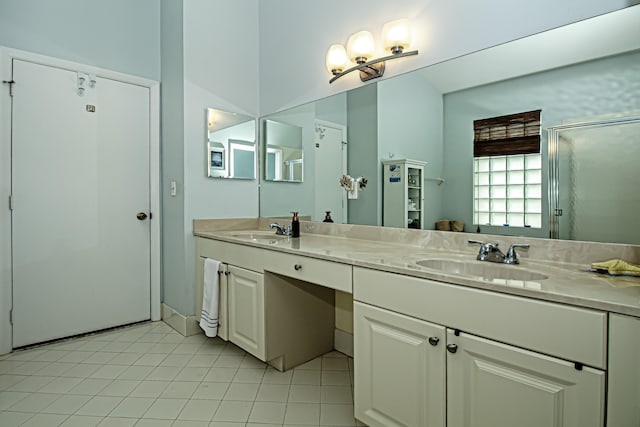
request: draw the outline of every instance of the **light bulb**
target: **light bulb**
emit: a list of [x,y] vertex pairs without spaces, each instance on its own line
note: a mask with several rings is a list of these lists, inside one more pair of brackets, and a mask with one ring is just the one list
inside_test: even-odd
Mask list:
[[386,23],[383,27],[383,37],[384,49],[390,51],[394,54],[401,53],[404,49],[408,48],[411,43],[411,34],[409,26],[409,21],[406,19],[400,19]]
[[374,40],[372,34],[367,31],[361,31],[354,34],[348,39],[347,49],[348,57],[353,61],[359,64],[366,62],[373,56],[374,50]]
[[339,44],[335,44],[330,46],[327,52],[326,57],[326,64],[327,70],[331,73],[335,75],[340,73],[346,68],[348,61],[347,54],[345,48]]

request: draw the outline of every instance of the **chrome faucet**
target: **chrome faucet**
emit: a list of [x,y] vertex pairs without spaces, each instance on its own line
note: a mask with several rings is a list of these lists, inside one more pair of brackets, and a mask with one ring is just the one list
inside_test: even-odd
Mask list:
[[478,244],[481,246],[476,260],[484,261],[508,264],[519,264],[519,260],[515,248],[530,248],[529,244],[511,244],[506,255],[499,249],[499,244],[497,243],[484,242],[475,240],[469,240],[468,243]]
[[291,232],[291,226],[289,225],[285,228],[281,225],[278,223],[272,223],[269,225],[270,229],[276,228],[276,234],[279,235],[290,236]]

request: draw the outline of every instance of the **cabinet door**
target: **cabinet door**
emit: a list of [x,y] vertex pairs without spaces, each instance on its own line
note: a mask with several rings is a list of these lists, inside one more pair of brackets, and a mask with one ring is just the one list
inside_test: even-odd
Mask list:
[[[217,336],[227,342],[228,338],[227,301],[227,274],[219,274],[219,298],[218,321],[218,329]],[[205,258],[199,255],[197,258],[196,272],[195,313],[196,319],[199,323],[201,314],[203,296],[204,276],[204,264]],[[223,271],[227,271],[227,264],[222,264],[220,270]]]
[[354,339],[355,417],[369,426],[423,426],[436,427],[445,425],[445,354],[444,347],[445,331],[443,327],[354,301]]
[[447,336],[447,411],[448,427],[511,427],[515,426],[522,427],[586,427],[603,425],[604,388],[605,372],[586,367],[578,371],[573,363],[465,334],[456,335],[449,329]]
[[228,333],[230,341],[261,360],[265,361],[265,332],[264,309],[264,284],[263,274],[233,266],[228,266]]

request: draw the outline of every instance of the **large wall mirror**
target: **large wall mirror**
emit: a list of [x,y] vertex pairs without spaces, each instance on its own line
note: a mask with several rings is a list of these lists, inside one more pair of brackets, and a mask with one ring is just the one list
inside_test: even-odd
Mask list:
[[[616,232],[603,230],[638,212],[640,196],[637,192],[618,191],[625,181],[629,190],[638,180],[635,165],[640,157],[640,139],[638,127],[620,125],[640,116],[640,6],[634,6],[481,51],[375,83],[273,115],[305,117],[294,124],[302,127],[306,188],[295,188],[281,184],[276,188],[260,189],[260,216],[284,215],[293,209],[320,220],[328,208],[326,202],[317,200],[313,195],[338,189],[339,171],[326,171],[323,179],[306,179],[323,175],[316,171],[308,171],[307,160],[317,139],[317,119],[343,125],[346,132],[346,170],[352,176],[366,176],[369,185],[357,200],[348,200],[340,222],[382,226],[382,160],[406,158],[428,162],[424,175],[425,211],[424,229],[433,229],[436,222],[443,219],[464,221],[464,231],[500,234],[640,244],[640,236],[631,237],[628,221]],[[530,176],[541,181],[534,195],[523,196],[517,180],[511,189],[496,188],[482,205],[499,210],[509,205],[529,205],[540,219],[531,226],[515,226],[511,224],[474,219],[474,120],[513,114],[540,109],[540,159]],[[578,210],[558,204],[577,200],[575,191],[585,191],[591,184],[576,185],[575,180],[606,175],[620,177],[614,180],[616,191],[606,191],[591,203],[592,208]],[[558,140],[573,142],[549,151],[547,140],[552,131],[568,124],[583,123],[590,124],[604,122],[615,125],[598,127],[598,132],[564,132]],[[510,193],[522,197],[522,203],[510,203]],[[573,169],[560,169],[562,164],[573,165]],[[574,232],[591,228],[595,233]],[[586,157],[596,160],[586,167]],[[585,164],[578,175],[576,165]],[[580,219],[588,212],[589,220]],[[527,176],[515,171],[514,176]]]
[[207,111],[206,125],[207,129],[206,156],[205,172],[208,177],[215,178],[256,179],[257,157],[255,139],[256,134],[255,119],[246,115],[210,108]]

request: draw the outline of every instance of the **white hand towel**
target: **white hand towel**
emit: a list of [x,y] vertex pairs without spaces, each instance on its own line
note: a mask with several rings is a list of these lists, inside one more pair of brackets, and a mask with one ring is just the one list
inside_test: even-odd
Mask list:
[[219,290],[219,281],[218,272],[221,262],[206,258],[204,264],[204,273],[203,298],[200,322],[200,326],[208,337],[214,337],[217,335],[218,321]]

